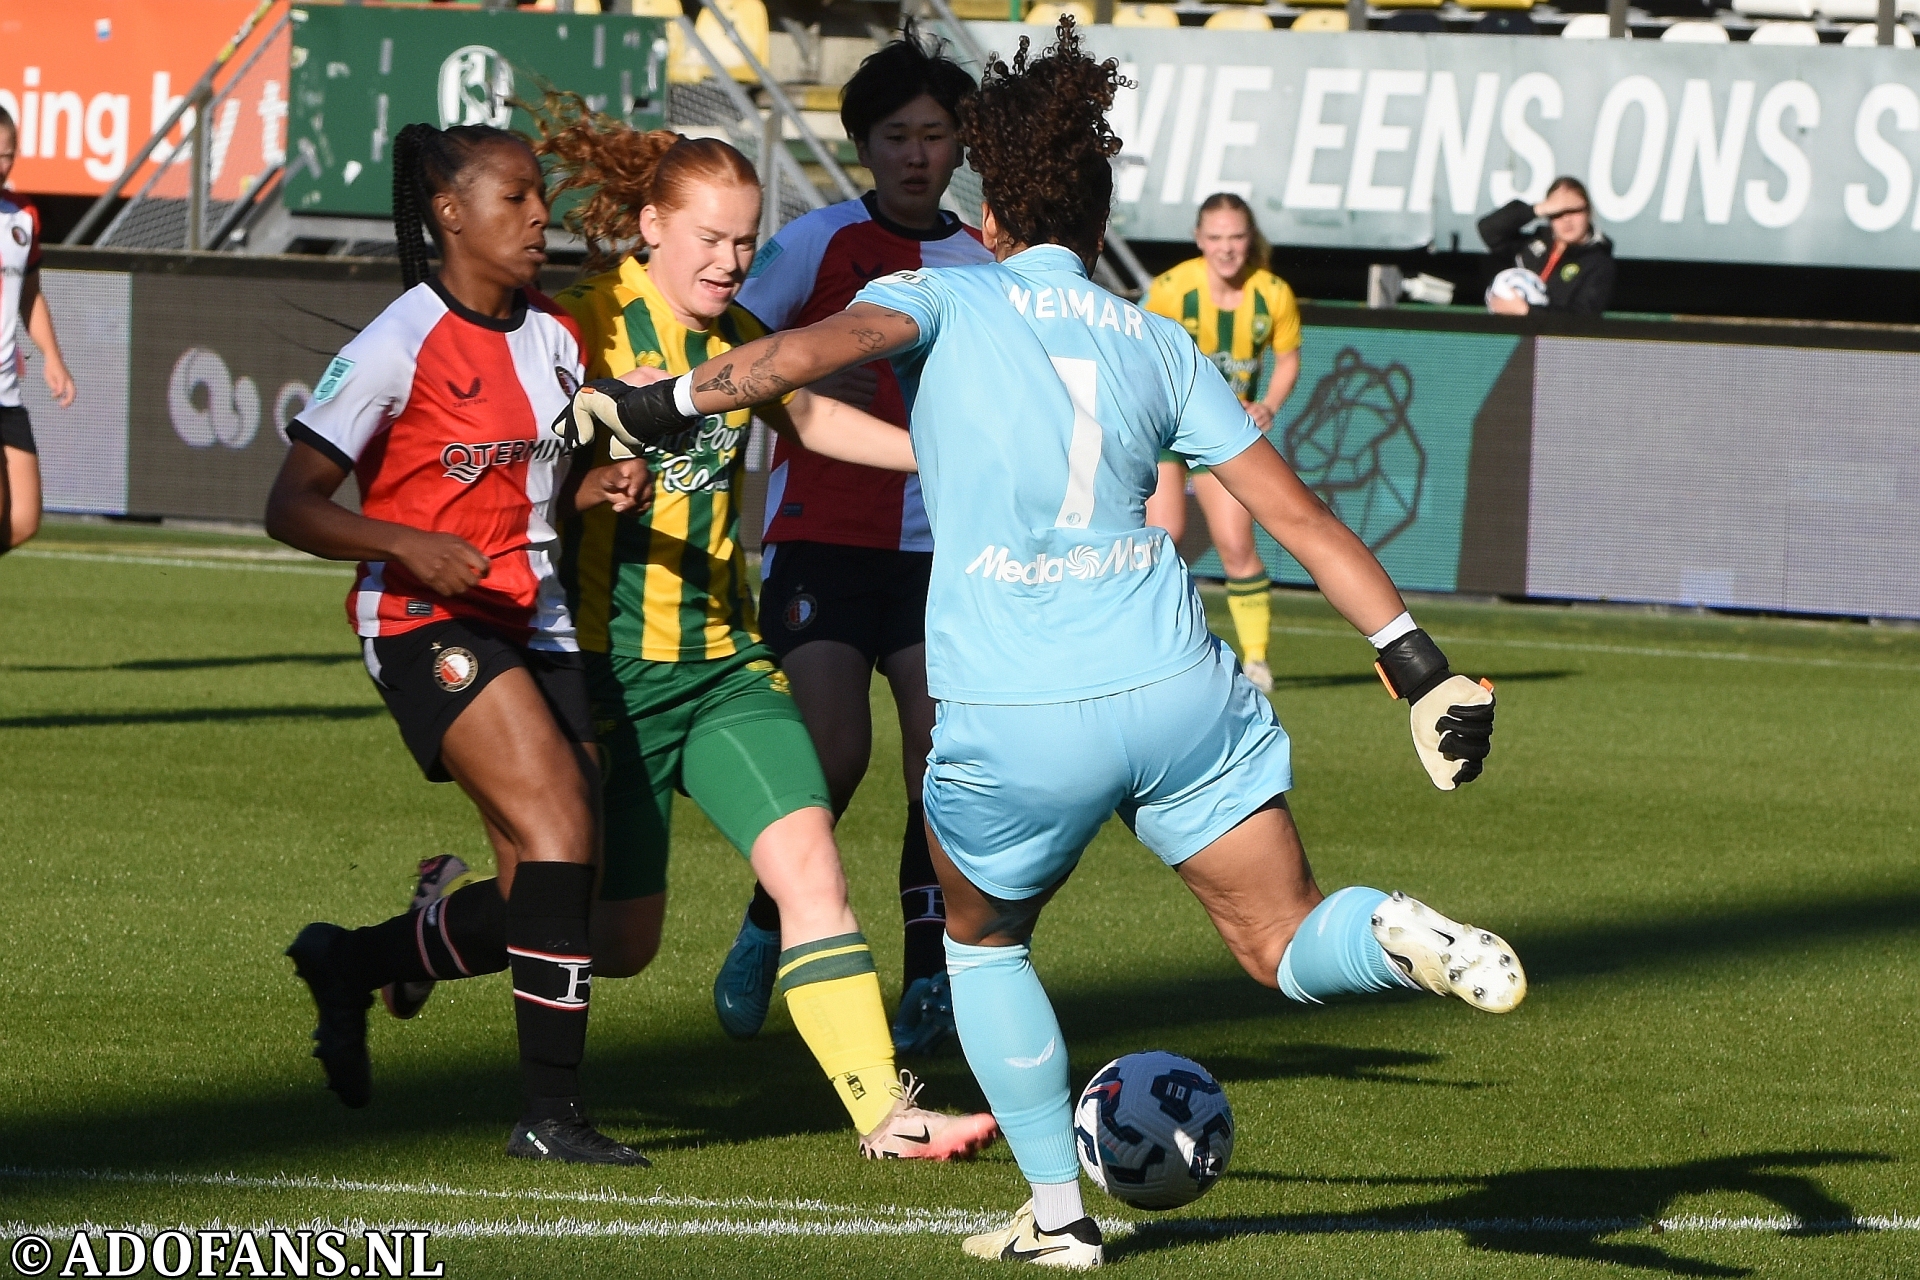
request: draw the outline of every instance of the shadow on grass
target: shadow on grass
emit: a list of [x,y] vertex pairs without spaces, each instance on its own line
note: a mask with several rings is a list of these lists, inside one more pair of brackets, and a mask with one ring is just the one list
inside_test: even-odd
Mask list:
[[64,665],[33,665],[0,663],[0,670],[28,673],[84,673],[114,671],[165,672],[290,664],[324,666],[362,662],[358,652],[338,653],[289,653],[189,658],[147,659],[104,664]]
[[[1459,1188],[1416,1203],[1345,1214],[1172,1220],[1145,1223],[1109,1249],[1112,1258],[1149,1253],[1193,1241],[1255,1235],[1458,1232],[1470,1247],[1492,1253],[1596,1262],[1684,1276],[1739,1277],[1751,1270],[1683,1257],[1671,1251],[1661,1222],[1682,1198],[1726,1193],[1757,1195],[1802,1225],[1781,1228],[1784,1235],[1826,1235],[1871,1228],[1805,1171],[1831,1166],[1891,1162],[1891,1157],[1875,1153],[1813,1150],[1735,1155],[1653,1167],[1560,1167],[1488,1175],[1435,1178],[1314,1178],[1258,1172],[1227,1173],[1228,1178],[1274,1182],[1396,1187]],[[1631,1231],[1640,1239],[1611,1239]]]
[[276,706],[183,708],[165,710],[83,713],[56,713],[0,718],[0,729],[44,729],[236,722],[273,719],[355,720],[386,715],[385,708],[379,705],[359,706],[316,705],[280,705]]

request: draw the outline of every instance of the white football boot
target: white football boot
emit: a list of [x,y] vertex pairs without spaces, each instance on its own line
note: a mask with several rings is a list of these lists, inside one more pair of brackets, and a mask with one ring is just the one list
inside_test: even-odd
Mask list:
[[963,1243],[964,1252],[974,1257],[991,1260],[1021,1261],[1054,1268],[1085,1270],[1101,1266],[1103,1262],[1103,1240],[1098,1224],[1089,1216],[1068,1224],[1056,1232],[1043,1232],[1037,1226],[1033,1211],[1033,1201],[1029,1201],[1018,1210],[1009,1224],[998,1230],[969,1237]]
[[1514,1009],[1526,997],[1527,979],[1514,951],[1499,935],[1453,920],[1401,892],[1395,892],[1377,907],[1371,920],[1374,936],[1393,962],[1418,985],[1439,995],[1454,995],[1483,1012],[1504,1013]]
[[917,1106],[917,1097],[925,1084],[903,1069],[894,1088],[896,1100],[890,1113],[873,1131],[858,1138],[859,1153],[867,1159],[928,1159],[937,1161],[966,1160],[994,1142],[998,1135],[998,1126],[990,1113],[957,1115],[932,1111]]

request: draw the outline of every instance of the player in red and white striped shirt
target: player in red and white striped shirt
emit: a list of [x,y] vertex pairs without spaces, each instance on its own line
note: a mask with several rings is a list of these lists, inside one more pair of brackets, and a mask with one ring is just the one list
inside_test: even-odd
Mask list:
[[16,341],[16,323],[24,315],[28,332],[43,356],[43,378],[55,403],[65,409],[75,400],[75,386],[62,357],[48,305],[39,283],[41,253],[39,213],[31,201],[4,188],[17,155],[18,129],[10,113],[0,106],[0,555],[28,540],[38,531],[41,514],[41,490],[36,447],[28,413],[22,402],[18,377],[24,362]]
[[[547,425],[567,405],[583,374],[574,322],[533,288],[545,257],[544,175],[529,147],[512,133],[477,125],[440,130],[415,123],[395,138],[395,228],[408,290],[340,352],[289,432],[291,447],[268,503],[267,528],[276,538],[326,558],[362,561],[347,604],[370,674],[427,777],[458,782],[475,802],[495,850],[499,875],[440,897],[438,879],[419,909],[355,932],[322,922],[309,925],[288,949],[320,1012],[315,1052],[343,1103],[363,1107],[371,1094],[365,1015],[378,988],[399,1017],[416,1012],[432,982],[512,969],[526,1104],[507,1146],[509,1156],[603,1164],[645,1165],[644,1156],[596,1131],[582,1110],[579,1079],[592,977],[589,929],[599,805],[594,725],[572,621],[554,572],[556,503],[631,509],[645,500],[646,472],[636,460],[576,473]],[[332,499],[349,473],[359,481],[358,514]],[[423,228],[440,248],[443,268],[429,277]]]
[[[953,1034],[943,952],[944,906],[927,847],[920,794],[935,712],[926,692],[924,621],[933,542],[917,476],[840,462],[807,451],[783,436],[776,447],[767,500],[759,629],[780,657],[822,763],[836,814],[845,810],[868,767],[872,732],[868,691],[876,666],[890,683],[899,715],[908,806],[898,875],[905,934],[904,993],[893,1029],[897,1051],[929,1053]],[[876,184],[865,196],[807,214],[782,229],[758,254],[739,301],[773,330],[805,326],[843,310],[869,280],[899,271],[993,261],[976,234],[939,206],[961,157],[955,113],[974,83],[959,66],[924,47],[910,25],[903,38],[866,59],[843,90],[842,122]],[[777,953],[778,910],[759,887],[715,988],[716,1011],[730,1035],[752,1036],[765,1015],[773,979],[769,963]],[[883,359],[812,388],[906,429],[906,404],[891,366]]]

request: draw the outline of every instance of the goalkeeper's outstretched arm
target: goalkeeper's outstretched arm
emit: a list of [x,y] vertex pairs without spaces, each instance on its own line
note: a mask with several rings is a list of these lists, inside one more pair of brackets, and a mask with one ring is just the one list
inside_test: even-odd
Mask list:
[[1310,575],[1330,604],[1376,646],[1376,668],[1391,694],[1410,703],[1413,739],[1419,758],[1437,787],[1448,791],[1479,776],[1489,751],[1494,711],[1492,686],[1453,674],[1442,651],[1424,631],[1416,627],[1396,587],[1370,550],[1299,478],[1264,437],[1235,457],[1209,468],[1222,484]]

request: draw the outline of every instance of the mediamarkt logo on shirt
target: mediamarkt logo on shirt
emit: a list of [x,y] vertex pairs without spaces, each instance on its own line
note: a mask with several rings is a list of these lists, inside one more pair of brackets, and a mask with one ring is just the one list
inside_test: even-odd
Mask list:
[[964,569],[967,576],[980,569],[982,580],[1035,585],[1062,581],[1065,575],[1083,581],[1114,574],[1150,569],[1164,553],[1167,538],[1157,531],[1144,531],[1140,541],[1131,535],[1116,540],[1106,549],[1086,544],[1074,546],[1063,556],[1052,556],[1042,552],[1032,561],[1010,559],[1012,548],[990,544]]

